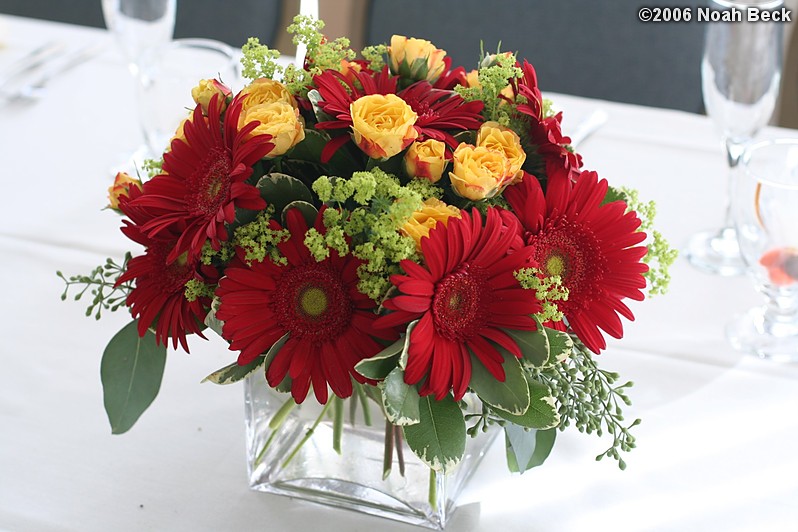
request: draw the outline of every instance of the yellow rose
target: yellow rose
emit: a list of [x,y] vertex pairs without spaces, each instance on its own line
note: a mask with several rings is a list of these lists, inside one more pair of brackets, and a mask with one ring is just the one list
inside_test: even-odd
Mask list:
[[466,82],[465,86],[471,88],[477,88],[481,87],[481,83],[479,81],[478,74],[478,70],[474,69],[466,74]]
[[454,190],[459,196],[475,201],[481,200],[492,197],[501,191],[509,182],[507,177],[510,165],[508,160],[502,151],[489,149],[483,146],[477,146],[461,143],[454,152],[453,171],[449,173],[451,183]]
[[391,157],[399,153],[417,138],[418,133],[414,126],[418,116],[406,102],[394,94],[374,94],[361,97],[350,105],[350,111],[353,122],[353,134],[355,142],[370,158],[383,159]]
[[291,148],[303,140],[305,136],[304,129],[304,123],[297,108],[284,101],[277,101],[261,104],[249,107],[244,110],[239,119],[239,128],[249,123],[257,120],[261,123],[249,135],[268,134],[272,136],[272,141],[274,148],[266,157],[275,157],[284,154]]
[[222,104],[219,112],[223,112],[227,105],[227,97],[231,95],[231,90],[221,82],[215,79],[203,79],[191,91],[192,97],[196,104],[201,105],[203,113],[207,115],[209,103],[213,96],[218,94]]
[[420,209],[416,211],[400,230],[404,234],[411,237],[415,240],[417,250],[421,251],[421,238],[428,236],[430,231],[434,228],[437,222],[443,222],[445,225],[450,217],[461,218],[460,210],[441,201],[435,198],[428,198],[424,203]]
[[119,200],[120,196],[129,196],[130,189],[134,187],[140,190],[142,189],[142,184],[140,180],[131,176],[124,172],[118,172],[115,177],[113,185],[108,188],[108,195],[109,203],[107,207],[119,212]]
[[490,121],[483,124],[478,131],[477,142],[477,146],[483,146],[492,150],[501,151],[508,160],[510,166],[508,178],[513,179],[518,178],[522,172],[521,168],[526,159],[526,155],[522,148],[520,138],[514,131],[495,122]]
[[441,141],[433,139],[429,139],[422,142],[413,142],[408,149],[404,156],[404,163],[407,174],[412,177],[427,179],[434,183],[439,181],[448,162],[445,157],[445,143]]
[[250,84],[240,91],[239,96],[243,99],[242,107],[245,111],[248,107],[281,101],[288,103],[296,108],[297,104],[295,99],[282,83],[266,78],[260,78],[251,82]]
[[435,47],[430,41],[397,35],[393,35],[389,49],[391,72],[396,75],[415,80],[426,80],[433,82],[442,74],[445,68],[444,59],[446,52]]

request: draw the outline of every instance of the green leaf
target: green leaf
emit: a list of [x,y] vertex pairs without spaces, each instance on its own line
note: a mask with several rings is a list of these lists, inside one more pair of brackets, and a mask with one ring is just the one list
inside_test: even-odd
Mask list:
[[504,419],[522,427],[537,429],[547,429],[555,427],[559,424],[560,418],[559,414],[556,409],[555,402],[548,387],[544,384],[530,378],[527,381],[530,397],[530,402],[529,406],[525,412],[519,415],[515,415],[495,409],[495,413]]
[[[286,333],[271,346],[264,356],[264,376],[274,358],[279,352],[288,340],[290,337],[290,333]],[[291,391],[292,380],[287,373],[284,378],[275,388],[278,392],[286,393]]]
[[497,347],[504,356],[505,360],[502,366],[505,373],[505,382],[498,381],[485,367],[473,353],[471,358],[472,372],[470,386],[483,401],[496,409],[513,414],[522,414],[530,407],[530,399],[529,390],[520,361],[513,355],[498,345]]
[[281,218],[283,225],[286,225],[286,215],[289,210],[295,208],[300,211],[309,227],[314,227],[315,222],[318,211],[312,204],[304,201],[297,200],[291,202],[283,209]]
[[401,353],[405,343],[404,339],[401,338],[373,356],[362,360],[355,365],[355,370],[366,378],[377,380],[383,380],[397,365],[399,354]]
[[548,336],[543,330],[543,326],[538,323],[538,329],[534,331],[528,331],[507,329],[503,329],[517,344],[523,356],[523,362],[537,368],[544,366],[548,362],[550,348]]
[[407,385],[404,380],[404,372],[398,367],[391,371],[388,375],[379,385],[382,395],[382,402],[385,408],[386,416],[394,425],[412,425],[420,422],[420,415],[419,410],[420,398],[415,386]]
[[275,172],[264,176],[260,179],[256,185],[260,192],[261,197],[269,204],[274,206],[276,213],[281,213],[291,203],[295,201],[303,201],[309,203],[313,203],[313,197],[312,193],[302,181],[290,175]]
[[522,473],[545,462],[553,447],[556,437],[556,429],[540,430],[529,430],[513,425],[506,425],[505,430],[505,440],[508,469],[512,472]]
[[[305,139],[295,146],[292,150],[285,154],[285,158],[291,165],[293,161],[303,161],[317,165],[321,165],[321,154],[324,147],[330,139],[330,136],[325,132],[313,129],[305,129]],[[362,164],[355,160],[346,149],[340,148],[325,167],[337,169],[336,175],[351,175],[354,171],[363,170]],[[349,135],[348,131],[342,134]]]
[[265,360],[265,356],[261,355],[247,365],[240,365],[236,362],[230,364],[212,373],[203,379],[201,382],[212,382],[221,385],[225,385],[237,382],[243,379],[248,375],[253,372],[263,364]]
[[101,378],[103,386],[104,404],[111,426],[113,434],[121,434],[129,430],[157,396],[160,386],[166,361],[166,346],[157,344],[155,335],[149,330],[140,338],[137,331],[137,322],[133,321],[122,329],[111,339],[104,352],[101,364]]
[[450,394],[438,402],[431,396],[422,397],[419,402],[419,411],[420,423],[403,427],[405,439],[413,452],[426,464],[435,471],[446,473],[459,463],[463,456],[465,449],[466,427],[462,411]]

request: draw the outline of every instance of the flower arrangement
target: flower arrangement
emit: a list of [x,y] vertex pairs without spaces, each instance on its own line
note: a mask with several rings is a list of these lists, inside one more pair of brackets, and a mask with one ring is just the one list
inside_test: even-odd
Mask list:
[[[610,456],[626,467],[620,453],[636,446],[622,413],[630,383],[619,383],[619,375],[599,368],[596,355],[606,348],[605,336],[623,337],[622,319],[635,319],[626,301],[665,291],[674,253],[652,226],[653,204],[639,202],[635,191],[614,188],[584,165],[561,130],[562,117],[541,94],[533,66],[509,53],[484,54],[477,70],[454,69],[446,53],[425,40],[394,36],[389,45],[369,46],[358,60],[345,39],[326,40],[320,22],[298,16],[290,31],[308,48],[303,67],[277,65],[278,53],[251,39],[244,48],[244,75],[251,81],[236,95],[220,80],[201,80],[192,92],[196,106],[183,120],[160,161],[150,161],[144,178],[119,174],[110,190],[110,208],[124,215],[122,231],[144,251],[119,263],[111,259],[88,276],[62,277],[68,287],[82,285],[94,295],[87,314],[127,307],[135,320],[112,339],[101,362],[105,404],[114,433],[126,432],[155,398],[159,386],[168,344],[189,352],[188,339],[216,331],[238,358],[206,379],[223,385],[263,371],[267,385],[290,394],[287,403],[336,402],[354,395],[375,402],[415,453],[434,471],[447,472],[460,461],[467,437],[496,424],[505,430],[508,467],[520,473],[543,462],[554,443],[555,431],[574,425],[582,432],[612,435],[612,443],[598,458]],[[466,394],[477,400],[477,411],[465,410]]]

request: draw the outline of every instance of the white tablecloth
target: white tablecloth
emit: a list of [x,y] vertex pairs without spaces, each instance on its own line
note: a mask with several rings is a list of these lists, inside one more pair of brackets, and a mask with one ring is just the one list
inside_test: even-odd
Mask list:
[[[59,301],[62,285],[54,272],[85,273],[109,256],[120,257],[128,246],[111,212],[101,210],[114,166],[138,142],[131,79],[107,35],[101,31],[2,16],[6,29],[0,54],[0,69],[49,38],[70,43],[103,42],[108,51],[53,82],[46,97],[32,104],[0,105],[0,273],[3,301],[0,328],[0,529],[28,531],[67,530],[364,530],[412,531],[415,527],[248,490],[245,476],[242,389],[198,383],[205,375],[232,360],[223,341],[192,342],[192,354],[170,353],[159,399],[128,434],[112,437],[102,406],[99,361],[105,344],[127,319],[124,313],[108,314],[100,323],[82,316],[83,303]],[[722,328],[730,316],[760,302],[748,279],[714,277],[692,270],[682,258],[674,268],[671,294],[632,306],[638,320],[625,325],[626,337],[601,355],[601,363],[635,381],[628,418],[644,418],[636,433],[639,447],[627,456],[628,469],[623,473],[610,461],[593,461],[609,443],[573,432],[561,433],[548,463],[521,476],[506,472],[502,443],[495,444],[462,496],[448,531],[714,530],[798,530],[798,366],[772,364],[735,353],[725,342]],[[692,232],[720,224],[725,190],[725,165],[716,133],[706,117],[557,95],[556,100],[572,126],[598,106],[609,112],[610,122],[580,148],[587,165],[614,183],[637,187],[643,197],[658,201],[660,229],[680,247]],[[762,136],[797,135],[794,131],[769,129]]]

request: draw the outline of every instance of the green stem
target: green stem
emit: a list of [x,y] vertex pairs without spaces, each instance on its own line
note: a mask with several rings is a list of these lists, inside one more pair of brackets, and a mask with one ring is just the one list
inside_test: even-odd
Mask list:
[[279,429],[286,420],[288,415],[296,404],[291,396],[280,408],[271,419],[269,423],[269,427],[272,431],[269,437],[255,459],[255,466],[259,465],[268,448],[269,448],[279,431]]
[[429,480],[428,501],[433,511],[437,511],[437,481],[436,472],[430,468],[429,473]]
[[368,399],[362,385],[358,385],[356,388],[358,396],[362,404],[363,408],[363,415],[366,426],[371,426],[371,420],[370,409],[368,403]]
[[383,468],[383,480],[387,479],[391,471],[393,456],[393,445],[394,443],[393,424],[386,418],[385,427],[384,447]]
[[313,424],[306,432],[303,438],[286,459],[282,464],[283,468],[287,467],[291,461],[299,451],[304,444],[308,441],[313,434],[316,428],[321,421],[325,415],[330,406],[331,402],[332,401],[328,401],[325,405],[321,412]]
[[344,414],[344,407],[343,400],[334,394],[331,401],[334,402],[333,433],[333,448],[340,456],[341,452],[341,443],[343,430]]
[[399,469],[400,476],[405,477],[405,463],[403,453],[403,445],[402,428],[399,426],[394,426],[393,431],[394,431],[395,445],[396,452]]

